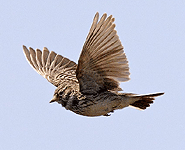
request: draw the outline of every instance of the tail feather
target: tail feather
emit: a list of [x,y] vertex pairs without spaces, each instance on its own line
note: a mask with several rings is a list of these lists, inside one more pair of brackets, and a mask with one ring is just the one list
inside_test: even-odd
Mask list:
[[150,107],[150,103],[151,105],[155,99],[155,97],[163,95],[165,93],[153,93],[155,94],[140,95],[133,95],[133,97],[137,97],[138,98],[139,96],[139,100],[135,102],[132,104],[129,105],[137,109],[144,110],[148,107]]

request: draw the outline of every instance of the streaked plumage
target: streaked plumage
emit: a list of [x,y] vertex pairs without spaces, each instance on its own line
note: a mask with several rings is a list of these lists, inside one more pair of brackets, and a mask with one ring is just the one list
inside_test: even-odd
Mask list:
[[119,86],[119,82],[124,82],[129,80],[129,69],[128,62],[121,43],[115,29],[114,19],[111,14],[108,18],[105,13],[98,22],[99,17],[99,13],[96,13],[88,35],[85,42],[79,59],[78,64],[52,51],[50,52],[46,47],[42,51],[38,49],[35,50],[31,48],[27,49],[24,45],[23,48],[24,52],[27,59],[30,64],[36,71],[50,82],[57,87],[55,91],[53,99],[49,102],[57,102],[67,109],[72,111],[78,114],[86,116],[99,116],[103,115],[108,116],[109,113],[117,109],[121,109],[128,106],[132,106],[139,109],[143,110],[150,106],[156,96],[162,95],[165,93],[159,93],[143,95],[139,95],[130,93],[117,93],[122,90]]

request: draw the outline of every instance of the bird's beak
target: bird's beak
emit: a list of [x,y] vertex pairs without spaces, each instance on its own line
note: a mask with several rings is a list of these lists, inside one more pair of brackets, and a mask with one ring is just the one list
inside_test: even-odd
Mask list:
[[49,103],[58,102],[59,100],[59,98],[58,94],[55,94],[52,99]]

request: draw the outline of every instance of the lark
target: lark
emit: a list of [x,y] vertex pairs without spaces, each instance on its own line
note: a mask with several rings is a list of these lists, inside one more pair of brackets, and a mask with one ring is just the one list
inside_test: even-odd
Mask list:
[[45,46],[42,51],[38,49],[34,50],[31,46],[28,50],[26,46],[23,46],[23,50],[26,57],[30,65],[41,75],[45,78],[56,87],[53,98],[49,103],[57,102],[67,109],[77,114],[90,117],[97,116],[108,116],[117,109],[121,109],[130,106],[134,107],[141,110],[144,110],[152,104],[156,97],[164,94],[163,92],[159,93],[139,95],[140,94],[126,93],[121,93],[122,89],[119,87],[120,82],[125,82],[130,79],[130,75],[128,61],[125,54],[124,49],[119,38],[115,29],[114,19],[111,14],[108,18],[106,13],[99,19],[99,13],[96,13],[92,24],[82,49],[80,57],[79,56],[78,64],[58,54],[53,51],[49,51]]

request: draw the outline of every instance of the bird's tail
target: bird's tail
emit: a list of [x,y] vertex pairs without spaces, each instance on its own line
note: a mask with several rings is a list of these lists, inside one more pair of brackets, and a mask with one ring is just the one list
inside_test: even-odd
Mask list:
[[144,110],[148,107],[150,107],[150,103],[151,105],[155,99],[155,97],[163,95],[165,93],[156,93],[152,94],[140,95],[133,95],[135,94],[126,95],[133,98],[137,98],[138,100],[131,104],[129,106],[133,107],[137,109]]

